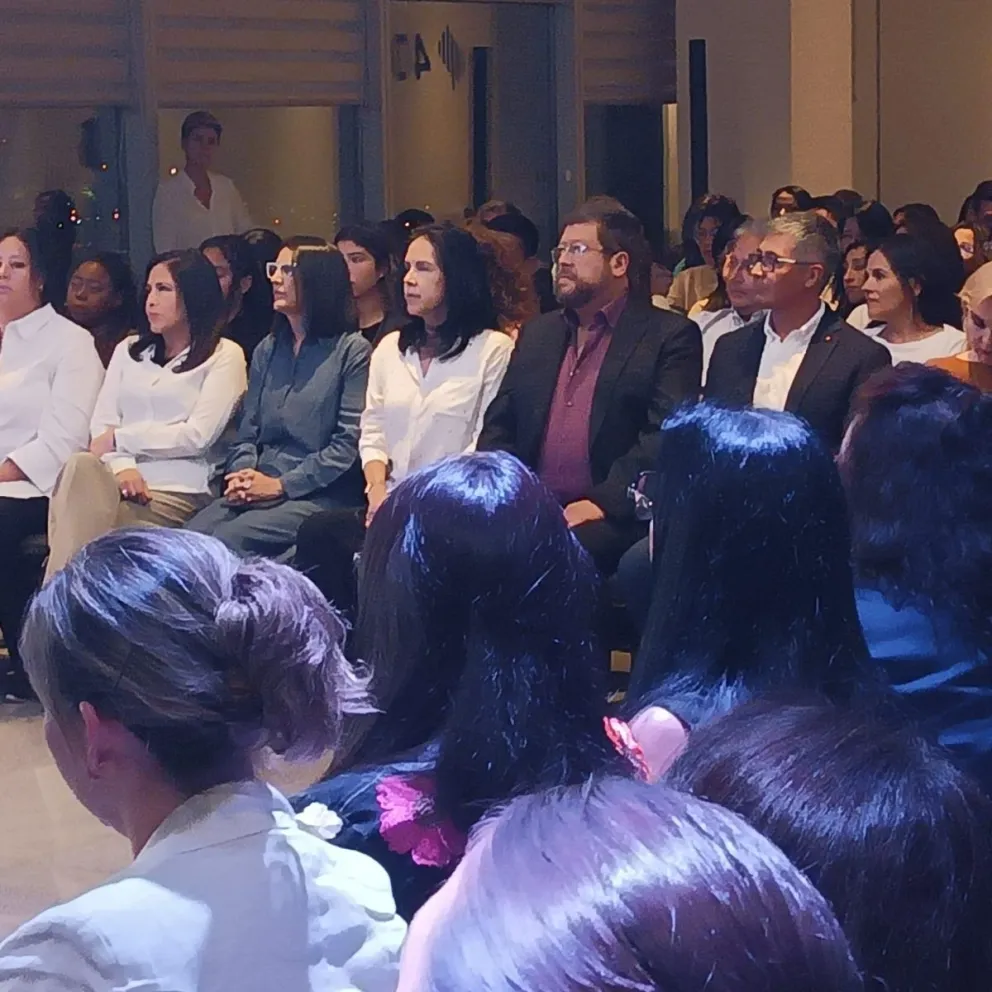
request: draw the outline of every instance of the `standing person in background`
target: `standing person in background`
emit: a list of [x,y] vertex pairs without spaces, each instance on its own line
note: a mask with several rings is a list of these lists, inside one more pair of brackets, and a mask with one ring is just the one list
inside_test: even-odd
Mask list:
[[904,361],[925,363],[932,359],[953,356],[966,349],[966,340],[961,325],[960,281],[951,281],[949,266],[936,245],[928,237],[901,233],[886,241],[870,256],[864,289],[869,317],[885,324],[875,339],[890,350],[893,364]]
[[271,330],[274,317],[271,288],[250,247],[241,235],[221,235],[207,240],[200,247],[201,252],[214,269],[224,297],[223,336],[240,345],[249,364],[256,347]]
[[114,529],[135,525],[179,527],[210,502],[211,448],[225,430],[246,388],[245,359],[238,345],[220,337],[225,302],[212,265],[195,249],[158,256],[149,263],[143,297],[143,314],[137,338],[118,345],[92,415],[90,450],[69,457],[50,500],[48,531],[50,552],[45,580],[63,568],[84,544]]
[[223,131],[220,121],[208,111],[197,111],[187,116],[182,125],[181,139],[186,161],[183,171],[161,182],[156,193],[153,211],[153,229],[155,249],[160,253],[172,250],[196,248],[209,238],[224,234],[241,234],[253,226],[242,196],[230,178],[211,171]]
[[676,406],[699,395],[703,348],[698,327],[679,315],[653,307],[650,301],[650,251],[640,222],[615,199],[600,196],[583,205],[566,222],[556,250],[556,294],[563,309],[531,321],[521,333],[502,384],[486,415],[478,450],[506,450],[535,470],[561,503],[566,521],[605,574],[612,574],[622,554],[645,533],[626,494],[641,472],[655,465],[660,425]]
[[717,263],[713,253],[713,243],[717,232],[725,225],[738,223],[744,219],[735,201],[729,197],[715,194],[707,194],[695,202],[687,214],[683,227],[683,239],[685,252],[684,265],[681,270],[677,270],[667,300],[671,309],[686,315],[697,302],[710,296],[717,288]]
[[21,666],[18,645],[22,616],[41,576],[41,560],[26,547],[27,539],[45,539],[50,494],[68,458],[88,444],[90,417],[105,373],[89,332],[57,314],[47,300],[44,260],[36,231],[13,230],[0,238],[0,624],[10,656],[10,670],[0,679],[0,693],[28,699],[32,694]]
[[500,385],[513,348],[512,338],[496,328],[497,316],[484,249],[470,233],[448,224],[420,229],[407,250],[404,284],[406,319],[401,329],[387,333],[373,352],[358,449],[366,482],[367,509],[330,509],[311,518],[299,529],[295,562],[337,607],[353,617],[356,593],[354,557],[364,546],[366,529],[391,492],[405,477],[446,457],[472,451],[476,444],[485,413]]
[[117,345],[137,328],[139,312],[136,286],[130,267],[123,255],[115,252],[101,252],[80,264],[72,275],[67,303],[68,316],[76,323],[90,331],[104,367],[108,365]]
[[319,237],[299,236],[288,240],[267,273],[273,285],[276,315],[273,331],[255,351],[234,449],[227,460],[224,495],[194,517],[187,528],[218,537],[239,553],[291,559],[301,523],[322,509],[360,506],[362,489],[358,460],[359,425],[366,392],[370,347],[358,331],[348,267],[340,251]]
[[359,330],[373,348],[383,337],[402,323],[401,309],[396,303],[396,289],[399,282],[396,263],[388,234],[380,225],[362,224],[343,227],[337,234],[334,241],[347,263],[355,302]]

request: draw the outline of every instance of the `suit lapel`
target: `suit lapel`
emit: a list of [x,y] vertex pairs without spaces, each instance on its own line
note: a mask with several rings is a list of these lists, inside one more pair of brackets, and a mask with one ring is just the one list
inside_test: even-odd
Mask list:
[[835,313],[828,310],[818,325],[789,392],[785,408],[788,412],[797,413],[807,392],[821,371],[837,345],[837,336],[834,332],[838,320]]
[[613,331],[594,391],[590,421],[589,438],[590,450],[603,424],[612,394],[626,365],[643,337],[647,323],[633,306],[629,303]]
[[741,374],[736,378],[735,390],[737,395],[728,398],[733,405],[748,406],[752,404],[765,343],[765,318],[763,317],[742,329],[742,338],[739,369]]
[[527,394],[533,397],[532,415],[530,420],[535,432],[534,442],[539,445],[543,442],[543,432],[546,426],[565,353],[571,331],[563,314],[558,312],[556,320],[550,320],[548,328],[534,328],[540,336],[540,361],[534,365]]

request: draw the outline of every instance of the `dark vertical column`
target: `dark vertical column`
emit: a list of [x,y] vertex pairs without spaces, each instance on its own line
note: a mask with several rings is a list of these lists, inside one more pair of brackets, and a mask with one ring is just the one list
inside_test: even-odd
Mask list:
[[689,42],[689,104],[690,126],[690,172],[692,196],[693,200],[709,191],[709,169],[706,40],[696,39]]

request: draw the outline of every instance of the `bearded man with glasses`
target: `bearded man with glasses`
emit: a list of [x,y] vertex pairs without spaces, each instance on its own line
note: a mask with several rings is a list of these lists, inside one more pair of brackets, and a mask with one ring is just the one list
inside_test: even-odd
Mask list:
[[758,249],[745,262],[769,311],[763,316],[717,340],[708,369],[705,397],[734,407],[752,406],[791,412],[805,419],[833,452],[839,450],[855,393],[874,373],[892,364],[887,349],[851,326],[825,305],[820,296],[842,262],[836,231],[830,223],[811,212],[789,214],[771,221]]

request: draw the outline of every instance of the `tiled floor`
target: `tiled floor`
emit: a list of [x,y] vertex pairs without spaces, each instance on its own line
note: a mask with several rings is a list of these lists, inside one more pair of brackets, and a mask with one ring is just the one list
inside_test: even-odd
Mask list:
[[[6,935],[22,922],[53,903],[66,900],[97,883],[128,863],[130,854],[127,841],[97,821],[78,804],[62,780],[44,744],[40,707],[28,705],[0,705],[0,938]],[[276,765],[265,775],[288,794],[316,780],[327,761],[321,761],[309,766],[290,769]]]

